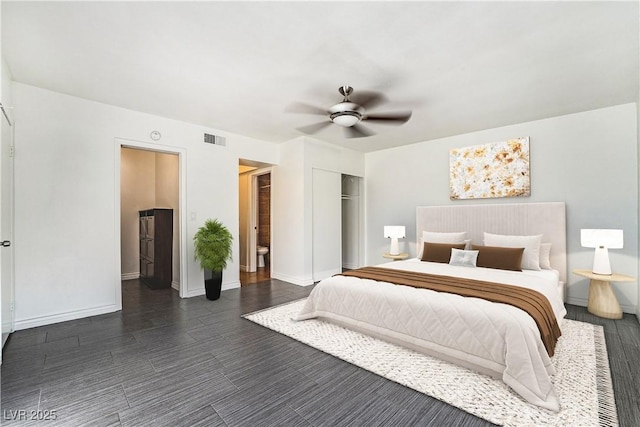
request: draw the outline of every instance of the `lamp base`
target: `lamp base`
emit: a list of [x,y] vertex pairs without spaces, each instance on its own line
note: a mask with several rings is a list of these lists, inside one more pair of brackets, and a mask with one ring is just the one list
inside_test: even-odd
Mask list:
[[598,246],[595,250],[592,273],[602,275],[612,275],[608,253],[608,249],[602,246]]
[[395,238],[391,238],[391,244],[389,254],[392,255],[396,255],[400,254],[398,240],[398,238],[393,237]]

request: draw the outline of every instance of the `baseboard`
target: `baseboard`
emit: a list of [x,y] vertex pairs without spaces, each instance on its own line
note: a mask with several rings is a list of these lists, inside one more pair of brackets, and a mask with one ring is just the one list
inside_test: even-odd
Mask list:
[[[342,269],[330,269],[332,270],[327,270],[320,272],[315,272],[313,276],[312,281],[319,281],[333,276],[342,272]],[[318,278],[320,279],[315,279]]]
[[203,288],[189,291],[185,292],[184,298],[188,298],[195,297],[203,295],[205,295],[205,291],[204,286]]
[[88,317],[100,315],[115,312],[121,310],[120,306],[113,304],[115,305],[111,305],[87,309],[47,316],[36,317],[28,319],[16,320],[14,324],[15,330],[19,330],[42,326]]
[[343,269],[347,269],[351,270],[359,268],[360,267],[356,264],[343,263],[342,267]]
[[583,298],[567,297],[565,302],[568,304],[580,306],[585,307],[587,306],[587,299]]
[[271,271],[271,278],[283,281],[300,286],[309,286],[314,284],[313,278],[309,276],[301,277],[295,276],[291,276]]
[[238,281],[233,282],[223,283],[222,287],[222,291],[239,288],[241,287],[241,283]]
[[[589,306],[588,305],[588,299],[584,298],[568,297],[566,302],[569,304],[585,307]],[[624,313],[636,314],[636,316],[640,316],[640,311],[638,311],[638,307],[629,305],[625,305],[621,304],[621,308]]]
[[139,272],[135,272],[133,273],[125,273],[121,274],[121,280],[123,281],[136,279],[140,278],[140,274]]
[[[202,288],[189,291],[186,292],[184,298],[188,298],[200,296],[205,295],[205,294],[204,284]],[[232,289],[240,288],[241,285],[239,281],[233,281],[235,282],[231,282],[223,283],[221,290],[224,291]]]
[[242,265],[241,263],[240,267],[240,271],[244,272],[248,272],[249,271],[249,267],[246,265]]
[[621,304],[621,308],[624,313],[627,313],[636,314],[637,308],[637,306],[633,306],[625,305]]
[[177,281],[172,281],[171,283],[171,287],[176,290],[179,291],[180,291],[180,283]]
[[[10,333],[2,333],[2,350],[4,350],[4,347],[10,335]],[[0,360],[1,362],[1,357]]]

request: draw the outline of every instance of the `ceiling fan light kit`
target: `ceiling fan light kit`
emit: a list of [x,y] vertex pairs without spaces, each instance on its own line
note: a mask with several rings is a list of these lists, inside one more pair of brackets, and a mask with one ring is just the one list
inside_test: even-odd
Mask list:
[[381,94],[374,92],[364,92],[364,95],[360,96],[360,103],[353,102],[348,97],[354,92],[351,86],[343,85],[338,90],[343,97],[343,101],[332,106],[327,110],[305,104],[296,104],[294,108],[290,108],[289,111],[310,114],[328,115],[329,122],[321,122],[298,129],[305,133],[314,133],[325,128],[327,124],[334,123],[344,128],[347,137],[365,137],[373,135],[375,133],[361,125],[360,122],[368,120],[391,124],[402,124],[409,120],[411,113],[410,111],[401,112],[383,113],[365,115],[365,109],[368,103],[371,108],[387,99]]
[[363,108],[357,104],[349,102],[343,102],[333,106],[329,109],[330,115],[330,119],[332,122],[345,127],[351,127],[360,121],[364,112],[364,108]]

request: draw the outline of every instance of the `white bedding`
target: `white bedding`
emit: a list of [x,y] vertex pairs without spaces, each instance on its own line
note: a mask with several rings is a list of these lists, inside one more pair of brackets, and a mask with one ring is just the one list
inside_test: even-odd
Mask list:
[[[529,402],[557,412],[560,406],[549,377],[555,373],[534,320],[525,312],[510,305],[495,303],[476,298],[467,298],[457,295],[345,276],[334,276],[320,282],[311,293],[304,307],[295,320],[303,320],[319,317],[408,347],[499,378]],[[378,267],[468,278],[515,285],[536,289],[549,299],[559,324],[566,313],[562,300],[557,290],[558,276],[549,270],[517,272],[482,268],[460,267],[411,259],[406,261],[383,264]]]

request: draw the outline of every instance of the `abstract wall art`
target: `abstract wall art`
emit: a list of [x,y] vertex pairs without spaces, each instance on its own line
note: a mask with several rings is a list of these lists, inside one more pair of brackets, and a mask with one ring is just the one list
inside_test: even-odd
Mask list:
[[500,142],[496,142],[450,150],[449,158],[450,166],[450,200],[456,200],[482,198],[490,198],[530,196],[529,141],[529,137],[522,137]]

